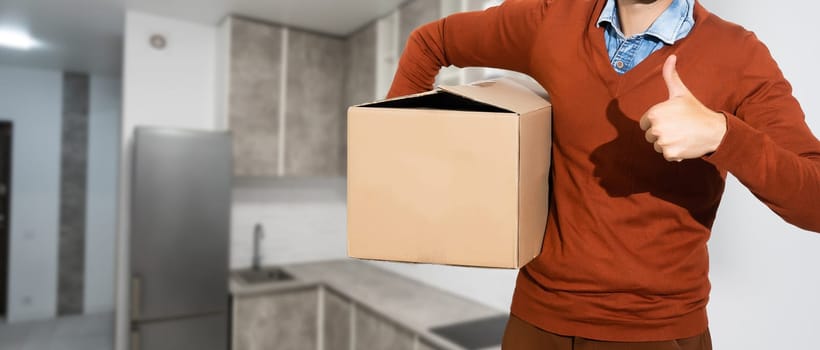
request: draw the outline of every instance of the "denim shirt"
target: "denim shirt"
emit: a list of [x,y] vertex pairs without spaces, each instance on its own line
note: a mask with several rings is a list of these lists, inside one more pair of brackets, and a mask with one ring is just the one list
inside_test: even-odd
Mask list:
[[626,38],[622,32],[619,20],[616,0],[608,0],[597,23],[598,27],[605,26],[605,40],[611,63],[616,72],[622,75],[637,65],[652,53],[666,45],[672,45],[677,41],[687,36],[694,26],[694,8],[695,0],[673,0],[669,7],[661,14],[645,32]]

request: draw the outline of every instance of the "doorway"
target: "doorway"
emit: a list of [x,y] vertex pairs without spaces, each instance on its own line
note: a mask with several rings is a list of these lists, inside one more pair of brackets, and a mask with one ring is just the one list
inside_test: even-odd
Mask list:
[[8,278],[9,256],[10,230],[9,219],[10,213],[11,179],[12,123],[7,121],[0,121],[0,317],[5,318],[7,313]]

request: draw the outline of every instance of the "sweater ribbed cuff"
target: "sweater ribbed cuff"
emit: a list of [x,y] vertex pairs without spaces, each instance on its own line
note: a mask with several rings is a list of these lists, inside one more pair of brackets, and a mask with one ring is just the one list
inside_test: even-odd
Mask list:
[[753,147],[748,147],[753,143],[755,138],[759,137],[760,132],[749,125],[733,114],[725,111],[719,111],[726,116],[726,132],[716,151],[702,158],[722,170],[733,172],[749,162],[754,155],[749,153]]

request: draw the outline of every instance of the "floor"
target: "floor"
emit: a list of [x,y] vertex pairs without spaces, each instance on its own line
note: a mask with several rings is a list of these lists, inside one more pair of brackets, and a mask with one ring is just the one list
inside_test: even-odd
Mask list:
[[62,317],[54,320],[25,322],[10,324],[0,323],[0,350],[113,350],[114,324],[113,312],[89,315]]

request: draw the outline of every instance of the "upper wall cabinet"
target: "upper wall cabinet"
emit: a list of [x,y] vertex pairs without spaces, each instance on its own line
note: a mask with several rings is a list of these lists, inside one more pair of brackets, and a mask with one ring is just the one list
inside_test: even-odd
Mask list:
[[282,106],[283,48],[283,27],[276,26],[239,18],[231,18],[226,22],[229,38],[228,57],[227,111],[228,123],[233,135],[234,174],[240,176],[278,175],[280,157],[279,147],[282,135],[280,115]]
[[343,174],[342,158],[344,109],[343,102],[345,71],[341,68],[346,60],[344,40],[328,36],[320,35],[244,18],[232,17],[223,22],[221,51],[228,52],[223,57],[222,68],[228,73],[223,76],[225,105],[222,109],[234,139],[234,173],[238,176],[337,176]]
[[[344,39],[308,32],[242,17],[229,17],[221,24],[218,51],[219,63],[218,86],[221,90],[217,108],[234,137],[234,173],[238,176],[338,176],[346,174],[346,107],[385,97],[392,83],[400,55],[411,32],[419,26],[455,12],[483,9],[498,2],[494,0],[414,0],[405,3],[393,12],[364,26]],[[444,68],[438,78],[438,84],[461,84],[488,77],[489,69],[461,69]]]
[[344,41],[339,39],[290,29],[287,50],[287,61],[285,118],[284,171],[286,175],[304,176],[327,175],[341,175],[341,155],[339,151],[343,144],[343,135],[342,121],[345,117],[343,102],[345,72],[342,68],[345,60]]
[[[375,100],[378,95],[376,86],[377,82],[376,45],[377,25],[374,21],[350,35],[346,40],[345,46],[346,56],[344,98],[343,106],[345,111],[347,107]],[[342,118],[341,136],[342,147],[339,151],[342,173],[346,173],[347,137],[346,139],[347,118]]]

